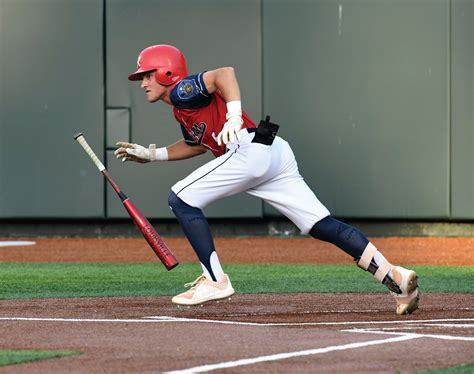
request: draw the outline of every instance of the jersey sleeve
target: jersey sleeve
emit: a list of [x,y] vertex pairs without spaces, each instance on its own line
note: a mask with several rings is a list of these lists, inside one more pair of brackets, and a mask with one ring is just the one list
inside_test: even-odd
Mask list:
[[180,81],[172,90],[170,96],[170,100],[175,107],[179,109],[196,109],[208,106],[212,102],[212,97],[207,90],[207,89],[203,80],[203,72],[198,74],[189,76]]

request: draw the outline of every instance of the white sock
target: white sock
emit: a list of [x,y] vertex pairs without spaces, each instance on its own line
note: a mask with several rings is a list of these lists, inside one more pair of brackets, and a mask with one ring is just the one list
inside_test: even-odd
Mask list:
[[[211,269],[217,281],[224,279],[224,273],[219,260],[218,257],[217,253],[215,251],[211,254],[210,261]],[[213,280],[207,268],[201,263],[201,268],[202,266],[203,273],[207,279],[212,280]]]

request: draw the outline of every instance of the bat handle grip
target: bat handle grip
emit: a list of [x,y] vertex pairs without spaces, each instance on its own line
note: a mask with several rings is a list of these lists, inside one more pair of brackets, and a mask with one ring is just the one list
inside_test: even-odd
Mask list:
[[101,172],[106,169],[105,168],[105,167],[88,144],[85,139],[82,133],[79,133],[74,137],[77,142],[82,146],[85,151],[89,156],[97,167]]

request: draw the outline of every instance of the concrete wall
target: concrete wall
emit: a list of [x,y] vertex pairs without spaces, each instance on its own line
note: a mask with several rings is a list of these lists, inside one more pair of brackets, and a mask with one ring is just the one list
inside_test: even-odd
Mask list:
[[[297,1],[292,4],[291,17],[288,17],[288,1],[264,1],[264,109],[284,124],[282,133],[294,146],[302,174],[335,215],[366,217],[426,217],[447,218],[449,213],[449,4],[445,1],[394,1],[390,0],[338,1]],[[283,51],[293,59],[279,58]]]
[[43,217],[102,217],[104,213],[104,195],[103,182],[72,137],[79,131],[83,131],[99,157],[104,156],[104,91],[102,27],[103,23],[103,5],[101,0],[0,0],[0,190],[0,216],[20,218]]
[[[195,0],[0,0],[0,194],[0,218],[125,218],[122,205],[72,137],[80,130],[119,184],[149,218],[171,218],[167,202],[169,187],[212,156],[206,155],[187,161],[141,165],[120,163],[113,157],[113,145],[118,138],[144,144],[167,145],[182,136],[168,105],[147,103],[138,85],[125,79],[134,68],[139,51],[150,44],[173,43],[186,52],[190,73],[231,65],[236,68],[242,91],[244,109],[257,121],[267,113],[281,125],[280,134],[292,144],[303,177],[336,216],[356,218],[474,220],[474,171],[472,167],[474,148],[473,95],[474,73],[474,9],[473,0]],[[206,208],[209,217],[260,217],[278,214],[271,208],[248,196],[238,195]]]

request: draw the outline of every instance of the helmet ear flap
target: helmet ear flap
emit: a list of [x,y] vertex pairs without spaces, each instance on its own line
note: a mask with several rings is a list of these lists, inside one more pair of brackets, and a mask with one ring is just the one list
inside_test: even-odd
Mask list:
[[179,76],[175,74],[168,68],[158,68],[155,73],[155,78],[158,83],[162,85],[167,86],[171,85],[178,81],[179,77]]

